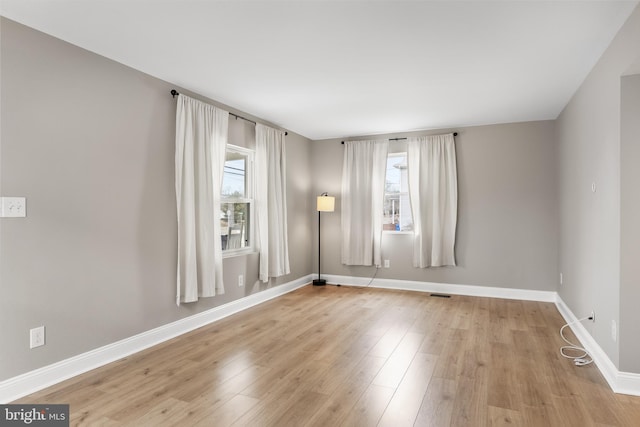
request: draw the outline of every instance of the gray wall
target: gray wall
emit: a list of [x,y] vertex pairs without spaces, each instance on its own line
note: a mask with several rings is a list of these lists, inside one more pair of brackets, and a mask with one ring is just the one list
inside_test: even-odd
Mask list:
[[621,189],[621,216],[620,285],[620,306],[621,318],[619,331],[620,347],[620,371],[640,373],[640,312],[637,308],[640,297],[640,263],[638,263],[638,247],[640,240],[640,192],[638,188],[640,180],[640,74],[632,76],[626,76],[621,79]]
[[[620,203],[620,78],[640,56],[640,8],[637,7],[556,121],[557,141],[559,145],[560,225],[560,269],[564,276],[564,284],[558,289],[562,298],[577,317],[587,316],[593,308],[596,313],[596,322],[585,324],[596,341],[618,368],[620,358],[618,342],[612,337],[611,324],[613,320],[623,328],[637,322],[636,316],[620,310],[620,235],[626,232],[620,229]],[[596,182],[596,193],[591,191],[592,182]],[[636,352],[636,360],[640,358]]]
[[[0,381],[211,308],[310,273],[311,254],[308,242],[311,233],[309,161],[310,140],[289,132],[287,143],[288,185],[291,274],[267,285],[256,284],[258,273],[257,254],[224,259],[226,294],[177,307],[175,303],[176,225],[174,176],[175,101],[169,94],[172,85],[3,18],[1,22],[1,76],[0,193],[5,196],[26,196],[28,218],[0,220]],[[230,137],[235,144],[252,144],[252,127],[247,129],[246,122],[231,120]],[[46,325],[47,346],[29,350],[28,329]],[[237,275],[245,274],[246,288],[237,287]]]
[[[555,159],[554,126],[552,120],[454,129],[459,133],[456,139],[459,196],[456,253],[458,266],[426,269],[417,269],[412,266],[412,247],[411,234],[383,234],[382,243],[383,259],[389,259],[391,268],[378,270],[377,277],[383,278],[538,290],[555,291],[558,280],[557,255],[558,215]],[[314,189],[316,194],[326,191],[337,197],[336,212],[322,215],[322,272],[329,274],[371,277],[376,268],[345,266],[341,264],[340,201],[343,149],[339,139],[315,141],[312,146]],[[368,136],[367,139],[426,134],[417,132],[403,134]],[[390,151],[403,151],[403,142],[392,143]],[[315,255],[313,269],[317,272],[317,239],[314,244]],[[446,133],[448,129],[431,133]]]

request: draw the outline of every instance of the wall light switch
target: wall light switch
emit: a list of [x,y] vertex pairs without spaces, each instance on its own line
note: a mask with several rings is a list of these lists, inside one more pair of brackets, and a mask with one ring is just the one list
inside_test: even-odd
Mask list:
[[8,218],[9,217],[26,217],[26,197],[0,197],[0,217]]

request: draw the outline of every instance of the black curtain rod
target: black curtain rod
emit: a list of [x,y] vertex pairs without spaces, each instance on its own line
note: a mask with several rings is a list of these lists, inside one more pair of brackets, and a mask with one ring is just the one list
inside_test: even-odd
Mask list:
[[[402,138],[390,138],[389,141],[394,141],[405,140],[408,138],[404,137],[400,137]],[[459,134],[456,132],[454,132],[453,135],[456,136]],[[344,145],[345,141],[341,141],[341,144]]]
[[[235,117],[237,118],[235,119],[241,119],[247,121],[255,125],[258,124],[254,121],[239,115],[229,112],[229,114]],[[173,98],[175,98],[175,96],[179,95],[179,91],[178,93],[175,89],[172,89],[170,92]],[[285,131],[285,137],[289,133]]]

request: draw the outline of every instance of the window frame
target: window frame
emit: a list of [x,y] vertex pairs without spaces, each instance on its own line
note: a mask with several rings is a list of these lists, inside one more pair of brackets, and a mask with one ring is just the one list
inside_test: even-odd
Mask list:
[[[386,189],[387,178],[386,175],[386,168],[385,170],[385,189],[384,196],[383,200],[387,198],[387,195],[392,194],[397,194],[399,197],[406,194],[406,197],[409,197],[409,192],[408,185],[406,191],[392,192],[387,192]],[[409,230],[391,230],[383,228],[383,234],[395,234],[399,235],[406,234],[412,234],[414,233],[413,229]],[[391,157],[404,157],[405,161],[408,161],[408,155],[407,151],[399,151],[395,152],[389,152],[387,155],[387,163]],[[412,212],[409,203],[409,215],[412,220],[412,226],[413,224]],[[382,212],[383,218],[383,226],[384,224],[384,214],[385,216],[384,207]]]
[[[221,205],[230,203],[235,204],[248,204],[249,214],[247,220],[248,236],[249,244],[244,247],[231,249],[227,248],[222,250],[222,254],[223,258],[242,255],[255,252],[255,235],[254,231],[255,225],[255,159],[255,150],[232,144],[227,144],[225,152],[225,164],[227,153],[236,153],[243,156],[246,156],[247,162],[245,170],[245,197],[226,197],[221,194],[219,209],[221,217],[223,213]],[[221,234],[218,238],[223,238]]]

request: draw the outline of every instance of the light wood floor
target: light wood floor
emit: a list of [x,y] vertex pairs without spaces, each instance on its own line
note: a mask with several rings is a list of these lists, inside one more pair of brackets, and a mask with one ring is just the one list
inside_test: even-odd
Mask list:
[[307,286],[296,291],[101,368],[22,399],[18,403],[70,403],[71,425],[194,426],[474,426],[640,426],[640,398],[613,394],[595,366],[577,367],[559,355],[558,329],[564,322],[553,304],[470,297],[435,298],[423,293],[329,286],[317,287]]

